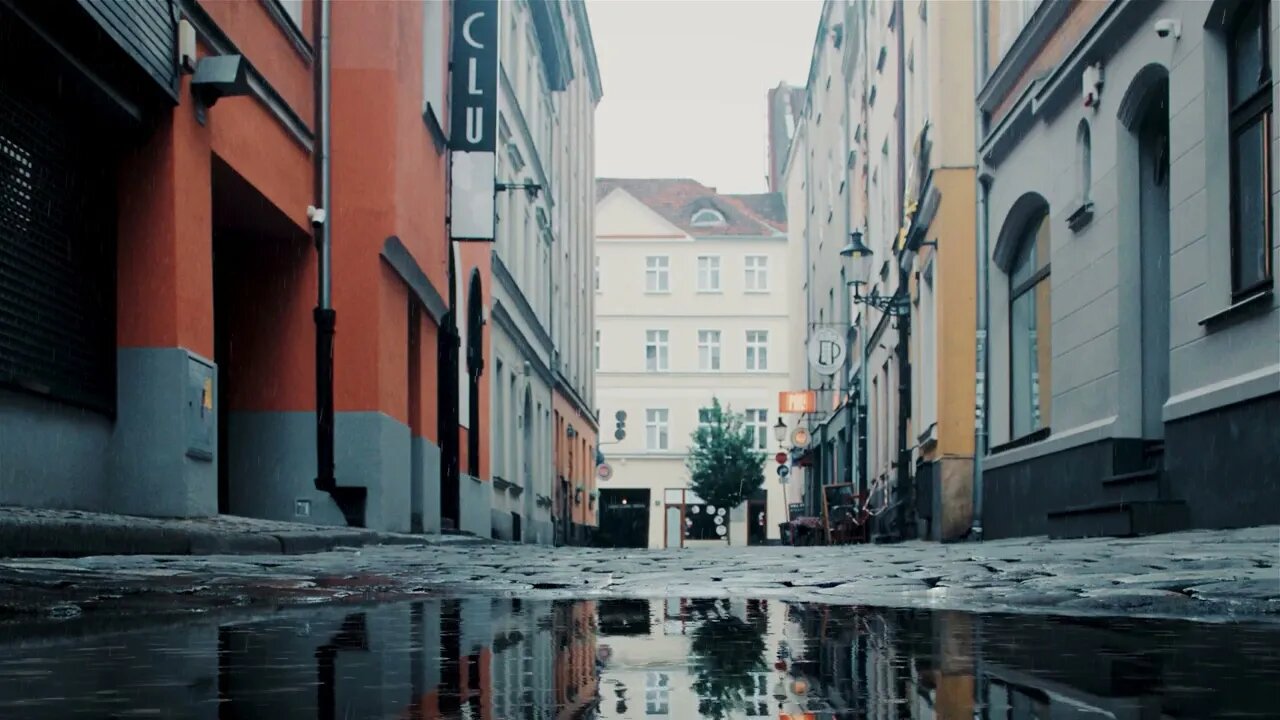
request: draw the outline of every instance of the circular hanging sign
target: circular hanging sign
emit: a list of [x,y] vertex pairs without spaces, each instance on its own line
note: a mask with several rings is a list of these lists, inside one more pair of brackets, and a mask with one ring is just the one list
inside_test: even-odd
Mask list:
[[601,482],[611,480],[613,473],[612,467],[607,463],[598,464],[596,472],[598,478]]
[[784,451],[779,451],[775,456],[775,462],[781,465],[786,463],[788,459],[788,454]]
[[794,430],[791,437],[793,446],[798,447],[807,447],[810,441],[810,434],[807,429],[802,427]]
[[844,362],[846,353],[846,344],[844,336],[840,333],[830,328],[818,328],[810,337],[807,349],[809,363],[818,373],[829,376],[835,374]]
[[783,478],[787,477],[790,473],[789,466],[785,465],[779,465],[777,468],[777,475]]

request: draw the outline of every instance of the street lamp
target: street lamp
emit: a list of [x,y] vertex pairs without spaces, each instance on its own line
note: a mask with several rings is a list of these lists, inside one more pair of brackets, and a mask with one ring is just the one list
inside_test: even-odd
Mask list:
[[778,417],[777,423],[773,427],[775,438],[779,444],[783,443],[787,437],[788,428],[782,417]]
[[902,287],[891,296],[881,296],[877,288],[873,288],[869,295],[862,295],[861,289],[873,256],[873,251],[863,243],[861,231],[854,231],[850,236],[850,243],[840,250],[840,254],[845,260],[848,277],[853,278],[847,282],[854,287],[853,302],[871,307],[891,316],[898,317],[907,315],[911,309],[909,297]]

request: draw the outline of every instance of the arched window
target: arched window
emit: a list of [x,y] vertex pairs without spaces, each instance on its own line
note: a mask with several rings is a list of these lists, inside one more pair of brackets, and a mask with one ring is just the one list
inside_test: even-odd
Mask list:
[[1050,225],[1048,215],[1045,211],[1036,215],[1028,222],[1017,242],[1015,255],[1009,271],[1010,371],[1011,437],[1016,440],[1049,426],[1051,391],[1050,383],[1051,341],[1050,286]]
[[1227,42],[1229,77],[1229,95],[1232,291],[1236,296],[1244,295],[1271,283],[1272,278],[1270,198],[1271,186],[1269,171],[1271,164],[1269,137],[1272,109],[1268,2],[1252,1],[1242,3],[1238,14],[1228,29]]
[[704,208],[695,211],[691,219],[691,225],[698,227],[711,226],[721,226],[727,224],[724,215],[715,209]]
[[468,373],[469,411],[467,466],[469,474],[480,477],[480,381],[484,368],[483,335],[483,299],[479,271],[473,269],[471,277],[467,303],[467,342],[466,353]]
[[1079,124],[1077,135],[1077,184],[1078,200],[1082,205],[1090,202],[1092,166],[1091,138],[1089,125],[1087,120],[1082,119]]

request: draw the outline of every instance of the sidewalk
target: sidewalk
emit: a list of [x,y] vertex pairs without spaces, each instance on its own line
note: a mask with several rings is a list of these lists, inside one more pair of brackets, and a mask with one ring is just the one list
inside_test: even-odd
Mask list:
[[[347,527],[323,526],[231,516],[196,519],[170,519],[129,516],[71,510],[55,510],[0,506],[0,557],[76,557],[108,555],[296,554],[322,552],[341,547],[358,547],[372,545],[425,545],[441,541],[442,536],[386,533]],[[466,536],[473,542],[487,542],[483,539]],[[450,541],[462,541],[462,537],[448,536]]]

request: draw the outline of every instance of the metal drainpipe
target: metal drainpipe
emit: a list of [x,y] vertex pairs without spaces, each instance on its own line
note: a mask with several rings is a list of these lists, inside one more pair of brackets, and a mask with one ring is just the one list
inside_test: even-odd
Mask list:
[[[897,351],[899,393],[897,413],[898,457],[898,491],[907,498],[915,498],[911,484],[910,459],[911,452],[907,437],[912,387],[908,348],[910,333],[910,311],[908,305],[908,312],[898,318],[899,337]],[[903,0],[896,0],[897,22],[897,90],[898,94],[897,113],[898,134],[897,165],[898,205],[900,222],[905,210],[906,171],[905,64],[905,5]],[[898,540],[910,536],[907,531],[908,505],[900,501],[897,512],[899,523]],[[909,272],[901,268],[901,263],[897,263],[899,273],[898,292],[909,298]]]
[[327,215],[331,203],[330,130],[331,70],[330,57],[330,0],[320,0],[315,4],[313,16],[318,37],[314,78],[315,128],[318,144],[315,154],[315,194],[317,205],[308,209],[318,253],[318,304],[314,311],[316,330],[316,403],[317,473],[314,483],[317,489],[332,493],[336,488],[334,453],[333,351],[336,314],[332,307],[331,288],[331,233]]
[[[846,241],[852,232],[852,180],[851,169],[848,163],[852,143],[849,125],[852,119],[851,102],[851,66],[842,61],[842,66],[850,71],[850,76],[843,77],[844,103],[842,129],[843,136],[844,166],[844,222]],[[845,436],[847,447],[847,459],[843,482],[853,484],[856,442],[854,426],[855,412],[851,392],[847,392],[844,400],[847,406]],[[847,342],[852,328],[853,313],[848,281],[852,279],[841,273],[842,316]],[[846,341],[845,363],[841,385],[848,391],[852,391],[850,372],[853,366],[851,349]],[[847,48],[852,42],[852,34],[849,27],[853,19],[852,2],[845,0],[844,24]],[[846,49],[852,61],[856,54]]]
[[[978,179],[975,226],[976,278],[976,323],[975,432],[972,493],[972,520],[970,535],[972,539],[981,541],[983,537],[983,465],[988,439],[986,411],[987,406],[988,284],[988,185]],[[983,3],[974,3],[974,25],[977,30],[974,57],[975,84],[983,82],[986,69],[985,47],[987,26]],[[975,108],[975,165],[980,167],[980,161],[976,156],[984,131],[981,108]]]

